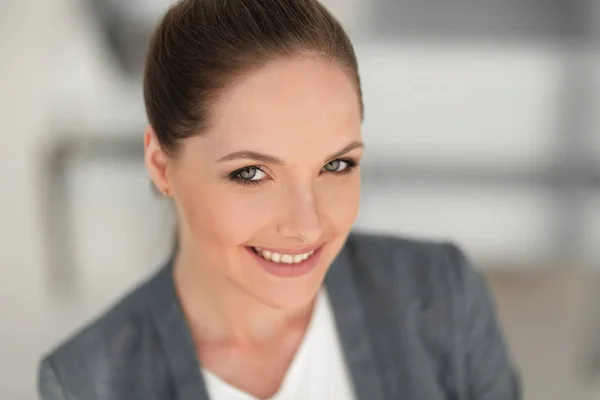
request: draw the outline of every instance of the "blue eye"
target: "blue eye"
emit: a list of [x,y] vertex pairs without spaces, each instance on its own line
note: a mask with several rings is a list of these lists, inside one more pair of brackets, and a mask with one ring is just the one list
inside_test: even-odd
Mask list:
[[335,160],[331,162],[330,162],[324,166],[324,169],[329,172],[339,172],[347,168],[347,163],[341,160]]
[[249,166],[237,170],[228,175],[230,180],[244,184],[258,184],[266,178],[267,174],[260,169],[259,167],[255,166]]
[[349,172],[359,164],[355,161],[350,159],[338,159],[330,162],[324,165],[323,170],[327,172],[336,173],[345,173]]
[[249,168],[245,168],[238,172],[238,176],[243,179],[246,180],[254,180],[259,170],[257,168],[253,167],[247,167]]

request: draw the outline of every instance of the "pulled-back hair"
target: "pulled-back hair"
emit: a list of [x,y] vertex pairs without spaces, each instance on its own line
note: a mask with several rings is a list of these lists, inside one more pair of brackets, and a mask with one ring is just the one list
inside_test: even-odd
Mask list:
[[362,98],[356,57],[349,38],[337,20],[316,0],[183,0],[171,7],[157,27],[149,46],[144,76],[144,93],[147,115],[162,148],[169,154],[175,155],[183,139],[202,133],[209,127],[211,108],[226,88],[245,73],[275,59],[308,56],[322,57],[335,63],[346,72],[355,84],[362,110]]

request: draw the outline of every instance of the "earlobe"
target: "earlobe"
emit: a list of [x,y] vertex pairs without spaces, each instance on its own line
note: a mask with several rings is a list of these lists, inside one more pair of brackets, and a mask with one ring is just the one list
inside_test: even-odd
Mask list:
[[148,125],[145,130],[144,137],[144,158],[145,166],[150,178],[158,190],[166,196],[171,196],[170,183],[168,177],[168,172],[169,158],[161,147],[155,132],[151,125]]

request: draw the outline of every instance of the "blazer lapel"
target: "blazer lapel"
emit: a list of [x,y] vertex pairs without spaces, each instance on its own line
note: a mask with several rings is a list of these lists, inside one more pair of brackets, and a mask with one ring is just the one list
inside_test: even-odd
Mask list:
[[164,350],[166,361],[172,377],[176,396],[174,400],[209,400],[200,366],[196,356],[196,352],[194,344],[176,293],[172,273],[173,260],[171,259],[165,268],[161,271],[154,288],[154,297],[151,306],[151,313],[160,343]]
[[352,276],[351,261],[346,245],[332,264],[325,279],[325,283],[332,306],[342,346],[353,383],[357,400],[383,400],[384,398],[381,374],[376,365],[373,350],[370,343],[364,312],[365,312]]
[[[332,307],[343,350],[353,384],[357,400],[384,400],[383,384],[381,373],[378,369],[369,337],[363,308],[352,274],[350,256],[346,244],[331,266],[324,281]],[[167,364],[172,376],[176,396],[175,400],[210,400],[197,358],[194,344],[176,293],[172,273],[173,262],[172,258],[159,274],[155,283],[151,305],[151,313],[160,343],[163,347]]]

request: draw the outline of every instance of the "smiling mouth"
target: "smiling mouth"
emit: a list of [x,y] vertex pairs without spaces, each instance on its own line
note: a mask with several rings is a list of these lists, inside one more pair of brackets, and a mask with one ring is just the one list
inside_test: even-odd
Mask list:
[[314,254],[316,250],[312,250],[308,252],[304,253],[296,254],[287,254],[275,252],[260,248],[256,247],[251,247],[254,253],[266,260],[274,262],[280,264],[298,264],[303,262],[310,258]]

